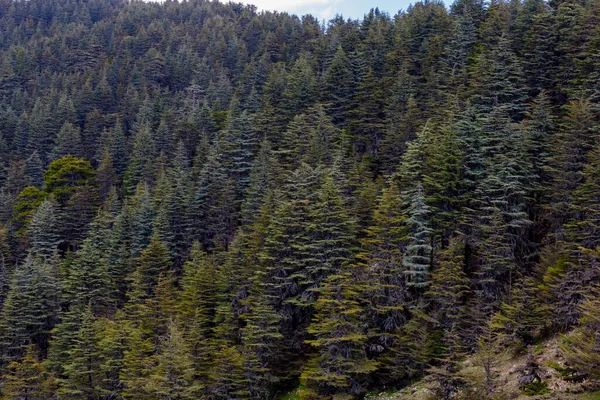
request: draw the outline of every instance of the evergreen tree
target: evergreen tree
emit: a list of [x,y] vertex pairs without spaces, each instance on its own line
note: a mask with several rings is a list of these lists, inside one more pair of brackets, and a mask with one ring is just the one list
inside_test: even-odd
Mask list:
[[184,274],[182,280],[182,291],[178,306],[180,319],[184,330],[183,334],[195,365],[196,375],[202,384],[206,385],[209,368],[212,364],[215,337],[214,332],[218,292],[215,282],[217,278],[217,271],[214,256],[208,255],[202,251],[197,241],[193,246],[189,261],[184,265]]
[[574,100],[566,106],[567,114],[558,128],[553,145],[553,151],[549,161],[548,172],[552,179],[552,193],[549,206],[553,214],[553,221],[557,226],[558,239],[564,234],[562,228],[571,215],[571,203],[573,192],[582,184],[582,172],[588,162],[588,153],[593,148],[596,135],[595,128],[595,114],[589,101],[583,100]]
[[350,61],[342,47],[339,45],[329,67],[325,72],[323,79],[324,80],[322,96],[328,105],[328,110],[333,120],[336,125],[343,125],[346,119],[346,113],[349,111],[356,84],[356,80],[352,70]]
[[141,125],[135,136],[130,158],[127,169],[123,178],[123,184],[127,194],[133,194],[138,183],[152,184],[154,182],[153,178],[155,174],[155,167],[152,162],[152,158],[156,156],[156,152],[154,146],[151,136],[151,128],[147,125]]
[[60,383],[58,394],[69,398],[80,399],[101,398],[102,394],[100,387],[102,377],[96,357],[97,352],[96,347],[97,333],[93,315],[89,306],[83,312],[82,319],[72,347],[68,352],[68,361],[63,365],[65,378]]
[[58,133],[56,138],[54,147],[49,158],[53,160],[69,155],[79,158],[83,157],[83,151],[81,139],[80,128],[66,121]]
[[569,365],[589,377],[596,378],[600,375],[600,371],[598,367],[600,354],[597,347],[600,319],[598,313],[599,301],[598,288],[595,288],[588,293],[585,300],[581,305],[581,314],[580,325],[573,334],[562,336],[561,349]]
[[16,399],[39,400],[50,398],[52,390],[47,374],[43,366],[37,359],[35,346],[30,345],[21,361],[14,361],[9,365],[7,373],[4,376],[5,383],[3,389],[3,399]]
[[395,369],[393,358],[393,350],[398,341],[399,331],[406,322],[407,315],[406,308],[408,300],[408,295],[403,275],[404,269],[403,261],[408,235],[408,229],[406,225],[406,218],[403,212],[405,206],[401,200],[397,185],[392,181],[389,186],[384,189],[373,217],[372,225],[367,229],[365,238],[361,240],[366,252],[358,254],[360,260],[366,263],[366,285],[364,297],[368,299],[369,326],[370,352],[374,353],[379,363],[380,374],[385,381],[385,375],[394,373],[388,369]]
[[50,260],[55,253],[61,241],[58,232],[58,225],[55,214],[54,207],[49,200],[44,200],[39,207],[34,216],[29,227],[29,236],[31,252],[34,256],[47,261]]
[[406,223],[408,227],[409,231],[406,249],[406,254],[403,261],[407,286],[413,288],[418,291],[428,285],[431,264],[433,255],[432,251],[431,240],[432,229],[428,227],[429,212],[429,208],[424,201],[424,195],[421,187],[418,187],[413,197],[411,206],[408,211],[408,217]]
[[301,380],[310,394],[303,392],[304,397],[317,396],[341,397],[345,395],[358,395],[364,391],[363,381],[368,374],[376,370],[378,364],[367,357],[366,348],[368,337],[363,327],[365,316],[361,302],[364,289],[362,285],[364,269],[359,266],[344,266],[327,278],[319,289],[319,297],[315,304],[316,316],[307,330],[315,337],[307,342],[317,348],[318,353],[305,367],[302,372]]
[[31,344],[35,344],[43,357],[46,353],[51,330],[56,320],[58,284],[55,279],[55,274],[51,271],[52,265],[43,262],[34,255],[29,255],[23,264],[19,265],[14,272],[9,291],[2,312],[0,331],[0,343],[2,350],[2,361],[7,362],[16,360],[24,356],[27,348]]
[[241,207],[241,222],[245,225],[251,225],[257,214],[264,204],[264,199],[268,191],[274,189],[275,181],[275,169],[276,167],[270,144],[265,138],[261,143],[260,149],[254,161],[249,177],[249,185],[246,191],[245,197]]
[[42,160],[41,159],[37,152],[34,151],[25,161],[24,168],[24,173],[27,180],[27,185],[42,189],[44,184],[44,180],[43,173],[44,173]]
[[198,387],[194,386],[193,380],[194,376],[194,370],[192,361],[182,334],[174,321],[170,321],[167,332],[160,340],[156,357],[156,365],[153,369],[150,374],[148,385],[151,392],[160,398],[177,399],[196,399]]

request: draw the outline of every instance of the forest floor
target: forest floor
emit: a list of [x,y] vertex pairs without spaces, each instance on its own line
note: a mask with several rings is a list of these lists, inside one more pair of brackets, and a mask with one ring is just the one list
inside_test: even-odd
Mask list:
[[[600,382],[589,381],[573,382],[565,379],[561,372],[564,362],[559,351],[559,340],[558,335],[535,346],[532,351],[535,361],[539,366],[538,374],[547,385],[548,393],[540,395],[525,395],[519,389],[519,381],[520,375],[519,368],[527,363],[527,354],[505,359],[498,366],[497,370],[498,374],[497,381],[500,388],[493,398],[497,400],[509,399],[514,400],[600,400]],[[433,384],[424,380],[396,392],[373,394],[368,395],[366,400],[432,400],[436,398],[433,394]],[[471,360],[465,360],[464,370],[474,369]],[[471,400],[480,400],[476,397]]]

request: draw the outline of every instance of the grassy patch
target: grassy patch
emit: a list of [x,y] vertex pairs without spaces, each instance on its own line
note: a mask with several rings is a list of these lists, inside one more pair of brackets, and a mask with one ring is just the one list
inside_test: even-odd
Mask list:
[[578,399],[581,400],[600,400],[600,391],[597,391],[593,392],[585,393]]
[[521,393],[525,395],[530,396],[542,395],[550,393],[546,382],[533,382],[521,386]]

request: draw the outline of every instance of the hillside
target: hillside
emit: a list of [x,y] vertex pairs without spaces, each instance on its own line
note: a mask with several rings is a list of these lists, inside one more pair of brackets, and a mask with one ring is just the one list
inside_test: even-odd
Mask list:
[[[487,400],[563,387],[556,373],[575,383],[600,380],[600,2],[596,0],[457,0],[449,6],[438,0],[423,0],[393,16],[380,9],[366,10],[363,19],[320,22],[310,15],[258,12],[255,6],[203,0],[151,2],[116,0],[0,0],[0,399],[112,400],[275,399],[287,393],[302,399],[359,399],[378,391],[426,388],[432,400]],[[529,348],[540,360],[526,369],[503,363],[507,354],[520,366]],[[556,372],[542,362],[557,359]]]
[[[520,375],[518,370],[528,363],[529,354],[520,354],[506,357],[496,367],[497,379],[500,383],[492,398],[499,399],[532,400],[595,400],[600,398],[600,382],[588,379],[578,380],[569,379],[569,375],[564,373],[565,360],[561,355],[558,337],[553,337],[535,346],[532,350],[533,359],[539,366],[539,373],[546,385],[539,390],[540,394],[535,394],[523,391],[519,384]],[[422,380],[401,390],[384,393],[371,393],[365,398],[369,400],[420,400],[435,399],[435,383]],[[476,366],[477,361],[468,357],[463,363],[465,374],[482,375],[486,373]],[[470,398],[481,398],[472,394]]]

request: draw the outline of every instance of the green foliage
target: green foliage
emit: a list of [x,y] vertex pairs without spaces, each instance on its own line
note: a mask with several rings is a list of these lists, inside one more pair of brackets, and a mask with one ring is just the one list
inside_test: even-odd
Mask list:
[[597,348],[600,319],[599,309],[600,299],[599,290],[596,286],[588,294],[585,300],[581,305],[581,311],[580,326],[570,335],[563,336],[561,350],[569,365],[584,374],[593,378],[600,376],[600,369],[598,369],[598,362],[600,355]]
[[28,346],[32,343],[36,345],[42,355],[46,354],[51,330],[55,322],[55,317],[58,307],[57,303],[58,285],[52,264],[41,260],[34,255],[29,255],[21,265],[17,266],[12,278],[9,291],[3,307],[0,329],[0,342],[3,362],[10,362],[23,357]]
[[[0,386],[10,398],[163,399],[271,399],[294,388],[301,398],[359,398],[371,390],[403,386],[415,379],[424,379],[442,399],[499,397],[498,364],[510,350],[518,351],[560,332],[570,378],[597,377],[596,288],[600,280],[600,149],[598,145],[600,10],[594,1],[502,1],[458,0],[448,8],[441,2],[423,0],[393,15],[375,8],[357,20],[336,17],[329,21],[284,13],[260,12],[252,5],[219,2],[9,1],[0,2],[0,339]],[[523,369],[525,381],[537,381],[534,358]]]
[[523,394],[527,396],[533,396],[544,395],[550,393],[550,391],[546,382],[531,382],[533,383],[528,383],[521,386],[520,391]]
[[21,399],[42,400],[50,397],[53,389],[50,379],[42,364],[36,358],[36,350],[34,345],[28,347],[24,356],[21,360],[11,362],[6,373],[3,378],[5,382],[2,395],[2,399]]
[[56,199],[61,205],[65,205],[66,203],[76,190],[80,186],[88,185],[92,183],[95,175],[95,172],[88,161],[68,155],[52,162],[44,174],[45,189],[48,193],[53,194]]

